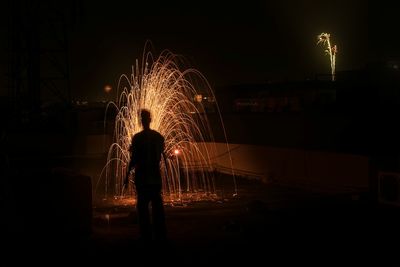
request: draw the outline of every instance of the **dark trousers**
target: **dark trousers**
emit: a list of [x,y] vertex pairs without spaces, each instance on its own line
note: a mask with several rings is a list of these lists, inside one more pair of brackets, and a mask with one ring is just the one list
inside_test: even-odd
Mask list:
[[[137,194],[137,202],[136,206],[138,215],[138,219],[140,232],[140,238],[143,240],[151,240],[153,236],[155,240],[166,240],[166,230],[165,215],[162,197],[161,192],[161,186],[157,185],[147,185],[136,188]],[[150,214],[150,203],[151,205],[151,217]]]

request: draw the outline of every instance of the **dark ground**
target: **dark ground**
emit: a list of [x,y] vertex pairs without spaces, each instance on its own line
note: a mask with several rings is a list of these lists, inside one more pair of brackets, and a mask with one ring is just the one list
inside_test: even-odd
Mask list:
[[[219,201],[190,203],[186,206],[166,206],[166,210],[169,241],[164,244],[143,245],[138,240],[138,227],[134,207],[127,205],[106,205],[107,203],[93,203],[91,234],[64,232],[58,228],[56,220],[51,228],[41,227],[37,222],[44,221],[37,218],[25,219],[23,223],[33,225],[16,234],[6,231],[2,251],[14,263],[25,262],[55,265],[73,264],[78,266],[82,263],[106,265],[110,266],[125,263],[131,266],[288,266],[296,265],[307,266],[360,266],[364,265],[381,266],[400,266],[399,253],[399,209],[378,205],[363,193],[330,194],[314,192],[271,184],[263,184],[257,181],[238,178],[238,197],[227,196]],[[31,203],[26,203],[25,207],[19,209],[18,213],[28,212],[29,216],[40,216],[32,212]]]

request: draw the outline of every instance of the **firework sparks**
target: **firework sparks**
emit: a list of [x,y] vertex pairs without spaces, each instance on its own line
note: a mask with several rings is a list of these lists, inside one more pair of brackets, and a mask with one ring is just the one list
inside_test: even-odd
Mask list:
[[168,51],[163,51],[155,61],[151,53],[144,53],[141,68],[137,60],[130,75],[121,75],[117,89],[117,100],[108,104],[107,109],[113,106],[118,110],[115,120],[114,141],[109,150],[107,162],[100,175],[100,179],[105,176],[105,194],[123,195],[130,192],[134,194],[133,186],[124,190],[123,183],[130,157],[129,149],[132,136],[142,130],[139,119],[140,110],[146,108],[152,112],[152,121],[151,128],[161,133],[165,138],[165,153],[167,157],[162,160],[161,167],[163,183],[163,193],[166,201],[177,201],[210,198],[217,197],[211,158],[216,152],[203,144],[214,142],[211,129],[202,105],[195,105],[194,97],[203,93],[214,95],[208,83],[200,72],[194,69],[180,70],[178,63],[179,57]]
[[332,81],[335,81],[335,77],[336,59],[337,47],[336,45],[332,46],[330,40],[330,34],[328,33],[322,33],[317,36],[317,44],[323,43],[327,47],[325,51],[326,53],[330,58],[331,69],[331,73]]

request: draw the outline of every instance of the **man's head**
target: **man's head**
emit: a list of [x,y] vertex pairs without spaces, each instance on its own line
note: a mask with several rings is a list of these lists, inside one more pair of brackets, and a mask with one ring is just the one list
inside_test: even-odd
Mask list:
[[141,122],[144,129],[149,129],[150,127],[151,118],[151,114],[149,110],[145,109],[142,109],[140,114],[141,116]]

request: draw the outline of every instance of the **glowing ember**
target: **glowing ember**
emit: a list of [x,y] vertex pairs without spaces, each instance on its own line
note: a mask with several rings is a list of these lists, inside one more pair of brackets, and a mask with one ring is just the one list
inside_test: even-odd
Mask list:
[[[163,159],[161,166],[163,181],[163,193],[166,201],[177,202],[217,198],[214,177],[214,167],[210,158],[216,156],[215,146],[211,149],[204,144],[214,144],[211,130],[203,107],[194,101],[196,96],[206,94],[214,96],[209,84],[201,73],[194,69],[180,70],[178,64],[182,62],[177,56],[168,51],[163,51],[155,61],[150,52],[144,53],[141,67],[137,61],[130,75],[121,75],[117,89],[117,100],[108,104],[107,109],[113,106],[118,110],[115,120],[114,142],[110,147],[107,162],[99,178],[105,177],[105,192],[106,196],[111,193],[115,196],[132,196],[134,192],[134,179],[131,179],[131,185],[127,190],[123,186],[123,181],[130,158],[129,148],[132,136],[142,130],[139,118],[139,113],[142,108],[150,109],[152,116],[151,128],[160,132],[165,138],[165,154],[170,155]],[[222,129],[223,127],[221,116],[219,115]]]
[[331,67],[331,71],[332,81],[336,80],[335,79],[335,75],[336,61],[337,45],[331,46],[330,38],[330,34],[328,33],[321,33],[321,34],[317,36],[317,44],[323,43],[321,44],[326,44],[327,48],[325,51],[330,58]]

